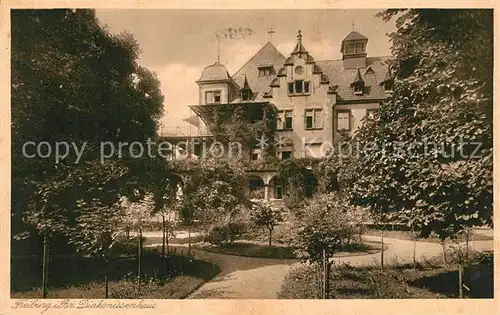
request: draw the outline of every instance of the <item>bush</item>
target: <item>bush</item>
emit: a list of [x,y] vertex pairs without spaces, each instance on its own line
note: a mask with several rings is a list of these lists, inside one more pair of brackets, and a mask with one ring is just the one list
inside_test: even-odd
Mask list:
[[231,222],[227,224],[222,226],[217,226],[211,229],[206,240],[210,243],[216,245],[222,245],[228,243],[232,243],[236,240],[246,232],[246,224],[239,222]]
[[227,243],[229,239],[228,233],[226,227],[215,227],[213,228],[212,228],[208,235],[207,240],[210,243],[216,245],[221,245]]

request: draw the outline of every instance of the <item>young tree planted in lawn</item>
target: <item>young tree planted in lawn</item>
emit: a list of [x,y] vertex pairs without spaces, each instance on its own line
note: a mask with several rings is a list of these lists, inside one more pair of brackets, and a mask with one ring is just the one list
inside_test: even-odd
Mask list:
[[269,241],[268,243],[270,249],[272,245],[272,233],[275,227],[280,224],[283,220],[283,215],[281,209],[273,209],[271,206],[264,202],[255,203],[252,207],[252,211],[251,213],[253,222],[258,226],[267,228],[269,235]]
[[323,298],[328,298],[329,286],[329,274],[333,263],[331,259],[335,253],[339,251],[353,236],[355,231],[351,223],[346,218],[345,214],[353,210],[353,207],[346,203],[346,199],[335,193],[317,195],[307,207],[302,220],[299,222],[298,231],[294,244],[297,248],[298,255],[302,260],[312,264],[316,264],[323,273],[323,277],[318,277],[318,283],[324,283],[320,291]]

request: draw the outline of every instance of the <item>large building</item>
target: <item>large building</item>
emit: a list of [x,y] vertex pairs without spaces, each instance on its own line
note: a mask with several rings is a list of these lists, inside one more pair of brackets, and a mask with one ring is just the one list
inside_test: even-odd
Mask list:
[[[287,58],[269,41],[232,76],[219,61],[204,68],[199,79],[196,83],[199,87],[199,102],[190,106],[194,114],[185,120],[191,124],[187,130],[166,130],[160,135],[190,155],[203,155],[216,140],[228,145],[220,150],[228,158],[239,158],[246,162],[250,180],[250,187],[262,187],[263,193],[258,197],[268,199],[281,199],[284,189],[275,177],[276,169],[260,162],[264,159],[265,153],[272,152],[274,158],[280,159],[323,156],[343,134],[355,132],[365,116],[378,108],[391,92],[393,82],[388,63],[391,57],[367,57],[368,38],[354,31],[347,35],[339,45],[343,58],[339,60],[315,60],[313,54],[305,48],[302,35],[299,30],[296,45]],[[234,142],[241,144],[235,152],[234,146],[228,146]],[[312,195],[313,187],[305,192]],[[245,126],[246,133],[241,131],[241,125]],[[266,145],[274,149],[266,151]],[[180,154],[176,151],[174,158]]]

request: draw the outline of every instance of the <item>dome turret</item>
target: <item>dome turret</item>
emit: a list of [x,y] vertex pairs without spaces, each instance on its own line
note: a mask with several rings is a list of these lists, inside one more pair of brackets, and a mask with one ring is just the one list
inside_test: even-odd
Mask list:
[[225,66],[223,65],[218,61],[213,64],[206,67],[204,69],[202,72],[201,79],[200,77],[199,81],[210,81],[227,80],[231,79],[231,78]]

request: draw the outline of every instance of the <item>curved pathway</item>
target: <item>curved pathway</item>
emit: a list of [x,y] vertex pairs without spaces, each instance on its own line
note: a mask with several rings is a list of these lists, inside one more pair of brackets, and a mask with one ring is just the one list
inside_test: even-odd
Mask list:
[[[244,257],[208,252],[194,248],[193,251],[195,258],[212,262],[216,264],[221,268],[221,272],[212,280],[204,284],[187,298],[219,298],[236,299],[240,298],[249,299],[276,299],[286,275],[292,268],[302,265],[296,260],[287,260]],[[411,263],[413,259],[413,241],[388,238],[384,237],[384,244],[386,248],[384,252],[384,263],[389,264],[396,262],[403,263]],[[357,266],[373,264],[380,264],[380,253],[334,258],[335,263],[345,263]],[[441,244],[437,243],[418,241],[416,245],[416,252],[417,260],[433,257],[442,254]],[[469,242],[471,250],[493,250],[493,240]],[[378,236],[363,236],[367,241],[381,241]]]

